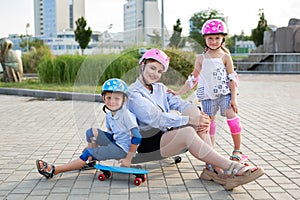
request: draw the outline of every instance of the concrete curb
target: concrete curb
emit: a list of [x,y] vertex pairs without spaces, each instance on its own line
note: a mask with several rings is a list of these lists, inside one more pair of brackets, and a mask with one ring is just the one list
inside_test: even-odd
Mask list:
[[103,102],[101,95],[91,94],[82,93],[68,92],[51,91],[37,90],[24,89],[14,88],[0,88],[0,94],[9,95],[28,96],[40,98],[52,98],[60,100],[73,100],[80,101],[99,102]]

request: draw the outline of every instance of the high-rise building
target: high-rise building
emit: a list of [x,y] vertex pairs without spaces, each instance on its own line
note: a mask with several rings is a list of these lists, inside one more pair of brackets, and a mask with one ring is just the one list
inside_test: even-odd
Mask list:
[[[158,8],[158,0],[127,0],[127,3],[125,3],[123,8],[124,10],[124,43],[130,43],[138,45],[141,45],[143,42],[150,43],[151,39],[157,36],[161,36],[161,14]],[[164,32],[167,34],[167,31]]]
[[76,20],[81,17],[85,15],[85,0],[34,0],[35,35],[37,36],[52,37],[56,37],[58,32],[66,30],[74,30]]

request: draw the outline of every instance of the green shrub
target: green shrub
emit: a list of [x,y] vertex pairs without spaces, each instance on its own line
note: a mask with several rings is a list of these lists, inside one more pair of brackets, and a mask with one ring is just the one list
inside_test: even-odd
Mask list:
[[169,67],[168,72],[164,74],[161,80],[161,82],[162,82],[168,85],[179,85],[184,84],[184,82],[187,78],[188,76],[193,70],[195,59],[195,53],[182,51],[181,49],[171,48],[169,48],[165,50],[166,54],[170,57],[170,63]]
[[54,61],[54,74],[55,78],[54,80],[55,82],[64,83],[69,83],[73,84],[76,79],[77,73],[83,62],[86,57],[87,56],[73,55],[64,55],[57,57]]
[[41,61],[46,57],[50,57],[49,58],[53,57],[50,49],[46,46],[42,46],[34,50],[22,55],[22,57],[23,69],[24,73],[37,73],[38,71],[38,66]]
[[54,75],[53,71],[53,59],[50,57],[44,57],[46,58],[42,59],[38,66],[38,70],[39,78],[42,84],[43,83],[53,83],[53,79]]
[[[92,88],[102,85],[107,79],[114,78],[121,78],[128,84],[129,84],[135,81],[139,74],[139,67],[138,63],[140,56],[137,50],[125,50],[122,54],[96,55],[87,56],[75,55],[64,55],[54,58],[47,56],[43,57],[43,58],[39,65],[38,70],[41,82],[48,83],[61,83],[74,84],[74,87],[81,88],[90,88],[87,90],[93,90]],[[193,67],[195,60],[195,54],[192,52],[186,52],[179,49],[170,48],[165,51],[170,57],[170,64],[168,73],[164,74],[161,80],[163,83],[171,85],[179,85],[183,84],[189,74],[193,71]]]
[[[112,62],[110,64],[104,72],[100,80],[100,84],[103,84],[107,79],[112,78],[121,78],[127,75],[125,74],[135,67],[138,66],[138,59],[134,56],[131,55],[133,54],[123,54],[117,58]],[[134,79],[138,76],[130,77],[126,76],[129,78],[134,78]],[[131,79],[130,83],[132,81]]]
[[112,54],[110,55],[94,55],[86,57],[86,58],[78,70],[76,78],[76,83],[82,85],[98,85],[100,81],[102,76],[104,76],[104,73],[108,67],[117,57],[117,55]]
[[46,83],[62,83],[73,84],[76,78],[77,74],[78,71],[85,58],[85,56],[75,55],[61,55],[63,56],[58,56],[55,58],[44,57],[39,65],[38,70],[40,81]]

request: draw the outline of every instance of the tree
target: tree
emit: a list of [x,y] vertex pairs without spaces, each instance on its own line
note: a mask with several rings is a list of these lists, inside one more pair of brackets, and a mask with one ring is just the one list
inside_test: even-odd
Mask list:
[[181,37],[182,29],[180,26],[181,24],[180,19],[177,19],[176,23],[177,24],[173,26],[173,33],[170,39],[170,43],[169,46],[171,47],[182,48],[185,44],[185,39]]
[[27,48],[27,44],[29,50],[33,49],[37,49],[43,46],[45,46],[42,40],[40,40],[36,38],[32,38],[32,36],[29,36],[28,41],[26,35],[20,35],[21,42],[19,44],[20,48],[25,49]]
[[75,40],[78,42],[82,52],[82,56],[84,53],[84,49],[86,49],[87,48],[90,41],[91,40],[92,32],[91,28],[89,26],[86,30],[87,23],[83,16],[82,18],[77,18],[79,19],[75,22],[76,24],[76,29],[74,33],[75,33]]
[[229,51],[233,53],[234,52],[236,52],[236,42],[239,41],[250,41],[252,40],[251,36],[246,36],[244,32],[243,30],[239,35],[236,34],[232,36],[227,37],[225,42],[226,46],[229,50]]
[[260,19],[258,22],[257,28],[252,30],[252,39],[257,47],[262,44],[263,44],[264,31],[270,30],[269,26],[268,28],[267,19],[266,21],[263,9],[259,9],[259,13]]
[[19,43],[20,49],[21,47],[24,52],[24,50],[27,51],[27,46],[28,48],[29,49],[30,49],[32,45],[31,43],[32,37],[33,36],[25,35],[20,35],[21,42]]
[[226,48],[228,48],[230,52],[235,52],[235,37],[238,37],[235,35],[231,37],[227,37],[225,42]]
[[217,10],[213,9],[207,9],[205,10],[204,10],[194,14],[190,19],[191,24],[190,27],[190,36],[188,36],[194,40],[194,41],[198,43],[198,44],[194,44],[194,46],[195,50],[199,51],[199,45],[203,48],[205,47],[205,41],[202,35],[201,30],[203,25],[207,20],[215,18],[216,19],[220,19],[224,21],[224,15]]

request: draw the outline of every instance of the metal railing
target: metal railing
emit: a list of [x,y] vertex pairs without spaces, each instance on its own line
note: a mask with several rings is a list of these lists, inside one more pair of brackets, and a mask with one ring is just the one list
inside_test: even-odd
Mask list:
[[300,53],[251,53],[247,54],[232,54],[232,56],[234,60],[234,65],[236,69],[239,72],[250,73],[289,73],[294,74],[292,73],[299,74],[300,72]]

